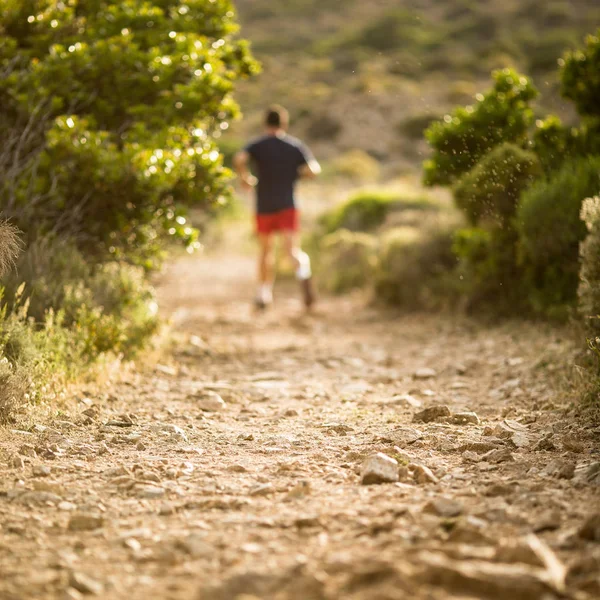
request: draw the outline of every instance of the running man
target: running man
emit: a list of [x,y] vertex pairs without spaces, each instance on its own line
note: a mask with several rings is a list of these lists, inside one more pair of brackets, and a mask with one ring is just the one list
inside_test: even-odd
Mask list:
[[[274,106],[267,110],[265,124],[266,134],[253,141],[234,157],[234,166],[245,190],[257,188],[256,225],[260,247],[259,264],[259,287],[256,299],[257,308],[265,308],[273,302],[274,267],[273,247],[275,234],[281,234],[285,252],[293,263],[297,279],[301,282],[305,307],[309,310],[315,301],[309,255],[301,250],[299,239],[299,216],[295,196],[295,184],[299,178],[315,178],[322,169],[307,147],[299,140],[287,134],[289,119],[288,111],[279,106]],[[249,168],[252,163],[258,178],[252,175]]]

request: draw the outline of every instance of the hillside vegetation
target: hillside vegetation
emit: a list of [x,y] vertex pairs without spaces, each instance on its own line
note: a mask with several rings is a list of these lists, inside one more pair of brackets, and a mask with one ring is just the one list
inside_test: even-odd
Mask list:
[[427,150],[421,136],[427,125],[457,103],[468,103],[488,79],[491,70],[509,66],[530,74],[542,94],[538,104],[539,113],[556,112],[568,120],[573,110],[562,101],[558,92],[557,60],[567,48],[573,47],[600,23],[600,6],[596,0],[371,0],[237,0],[243,36],[252,40],[255,55],[262,61],[264,69],[260,78],[242,86],[238,96],[248,119],[234,128],[231,136],[237,141],[256,129],[264,103],[276,101],[289,105],[295,120],[295,131],[307,137],[322,157],[329,157],[340,151],[360,148],[383,162],[393,162],[397,170],[417,164]]

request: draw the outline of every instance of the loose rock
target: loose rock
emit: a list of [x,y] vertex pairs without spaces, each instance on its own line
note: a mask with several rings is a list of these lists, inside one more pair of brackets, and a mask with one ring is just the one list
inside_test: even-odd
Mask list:
[[215,392],[204,391],[197,401],[198,409],[208,412],[220,412],[226,408],[226,404],[222,397]]
[[422,484],[431,483],[437,483],[440,481],[429,468],[423,465],[409,464],[409,470],[412,470],[414,479],[416,483]]
[[439,497],[431,500],[427,503],[423,509],[423,512],[436,515],[441,517],[450,518],[456,517],[462,514],[465,508],[458,502],[448,498],[443,497]]
[[480,421],[478,415],[474,412],[453,413],[451,421],[457,425],[466,425],[468,424],[479,425]]
[[392,482],[397,482],[399,479],[398,471],[399,465],[396,460],[382,453],[378,453],[368,457],[364,462],[361,469],[361,485],[368,485]]
[[413,422],[421,422],[428,423],[442,418],[446,418],[451,416],[451,412],[447,405],[436,405],[427,408],[415,414],[413,418]]
[[100,516],[80,513],[81,514],[75,514],[69,519],[68,528],[71,531],[90,531],[101,528],[104,523],[104,518]]
[[432,368],[421,368],[414,372],[413,378],[420,380],[424,380],[431,379],[437,377],[437,372]]

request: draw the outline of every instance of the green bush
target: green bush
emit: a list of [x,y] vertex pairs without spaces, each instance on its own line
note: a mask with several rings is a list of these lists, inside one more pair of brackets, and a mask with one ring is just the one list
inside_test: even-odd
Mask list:
[[524,263],[528,270],[531,288],[531,298],[537,311],[547,312],[550,307],[561,307],[569,304],[576,298],[578,279],[578,265],[579,245],[586,233],[586,227],[579,217],[583,200],[597,193],[600,188],[600,156],[575,158],[567,162],[556,173],[533,184],[523,195],[517,215],[517,220]]
[[600,96],[600,29],[597,34],[587,36],[584,49],[579,49],[568,52],[561,61],[561,79],[563,96],[573,101],[579,114],[586,117],[600,118],[600,104],[598,100]]
[[518,237],[515,231],[508,227],[498,227],[490,229],[477,227],[459,230],[455,235],[452,248],[458,262],[456,271],[457,287],[461,296],[465,298],[468,309],[476,311],[492,311],[496,316],[523,313],[529,309],[527,295],[520,286],[523,275],[518,263],[517,250]]
[[432,158],[424,163],[424,180],[427,185],[449,185],[466,173],[486,154],[497,146],[505,142],[509,142],[521,145],[527,141],[528,130],[534,119],[530,103],[537,96],[537,92],[530,79],[510,69],[493,72],[494,88],[484,95],[478,95],[476,105],[457,109],[450,115],[445,116],[443,121],[437,122],[427,129],[426,137],[433,151]]
[[321,224],[327,233],[331,233],[340,229],[346,229],[352,231],[370,231],[382,225],[391,211],[414,210],[424,210],[432,208],[432,204],[427,198],[417,197],[403,198],[397,194],[389,191],[366,191],[355,193],[347,202],[340,205],[321,217]]
[[180,237],[188,244],[195,244],[194,230],[180,223],[181,211],[190,205],[211,208],[227,195],[229,170],[223,168],[214,140],[239,112],[230,95],[235,81],[258,71],[245,43],[235,36],[237,29],[230,0],[166,1],[145,2],[138,0],[117,3],[104,0],[80,3],[49,3],[45,0],[4,0],[0,28],[3,41],[0,51],[0,98],[4,115],[0,120],[3,148],[0,166],[11,165],[9,172],[0,172],[0,208],[22,229],[71,235],[85,252],[118,256],[135,252],[137,261],[150,267],[164,236]]
[[521,193],[543,172],[538,158],[533,152],[527,151],[513,144],[507,143],[499,146],[486,155],[473,169],[460,179],[454,189],[454,195],[458,207],[464,211],[471,223],[476,224],[482,221],[489,221],[501,226],[508,226],[514,215]]
[[383,239],[375,286],[376,297],[386,302],[411,310],[431,309],[446,306],[455,300],[452,274],[456,264],[456,259],[452,251],[453,230],[443,228],[421,230],[401,227],[390,230]]
[[331,292],[340,293],[355,288],[362,287],[373,280],[377,264],[377,252],[378,244],[375,237],[366,233],[352,232],[345,229],[341,229],[324,237],[320,243],[319,270],[323,287]]
[[581,243],[580,250],[581,264],[578,294],[579,300],[579,312],[585,323],[587,331],[595,338],[600,335],[600,213],[600,197],[596,196],[585,200],[582,205],[581,218],[586,225],[588,232],[586,239]]
[[324,171],[325,176],[342,178],[353,183],[359,183],[376,181],[379,178],[381,169],[378,161],[362,150],[354,149],[339,155],[334,158],[325,166]]

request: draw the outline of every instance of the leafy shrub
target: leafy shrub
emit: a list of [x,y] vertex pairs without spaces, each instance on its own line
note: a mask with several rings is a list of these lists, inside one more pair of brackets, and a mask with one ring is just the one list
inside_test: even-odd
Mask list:
[[600,117],[600,104],[597,100],[600,96],[600,29],[597,34],[587,36],[584,49],[579,49],[568,52],[561,61],[561,80],[563,96],[573,101],[580,115],[588,117]]
[[448,185],[467,172],[489,151],[504,142],[511,142],[519,145],[525,143],[529,126],[533,121],[533,112],[529,105],[537,95],[537,91],[529,79],[513,70],[506,69],[493,72],[494,86],[486,95],[478,95],[476,105],[457,109],[450,115],[445,116],[443,121],[437,122],[427,129],[426,137],[433,151],[433,157],[424,164],[424,180],[427,185]]
[[[2,33],[0,100],[7,118],[0,120],[0,136],[10,132],[7,164],[19,164],[17,177],[11,175],[11,187],[0,186],[0,207],[23,229],[72,235],[80,249],[118,255],[136,250],[138,262],[151,266],[162,236],[180,237],[188,244],[195,243],[193,230],[178,223],[181,209],[191,205],[210,207],[227,193],[228,170],[224,169],[213,141],[239,111],[230,96],[234,81],[256,72],[258,67],[250,56],[245,43],[234,36],[237,30],[230,0],[168,1],[115,3],[103,0],[65,5],[36,0],[25,3],[9,0],[3,3]],[[28,142],[24,153],[22,139]]]
[[354,183],[373,181],[378,180],[380,173],[380,166],[378,161],[362,150],[354,149],[337,156],[325,166],[325,176],[339,177],[349,180]]
[[585,321],[587,330],[595,337],[600,336],[600,208],[600,197],[587,198],[583,203],[581,213],[581,219],[585,222],[588,232],[586,239],[581,243],[580,250],[581,263],[580,274],[580,280],[578,292],[579,300],[579,313]]
[[495,222],[499,225],[508,225],[515,213],[520,194],[543,172],[537,155],[507,142],[499,146],[486,155],[472,170],[460,179],[454,189],[454,194],[457,205],[463,210],[472,223],[476,224],[482,220]]
[[375,237],[366,233],[352,232],[345,229],[341,229],[324,237],[321,242],[320,249],[320,261],[319,270],[322,274],[321,280],[324,287],[331,292],[338,293],[363,286],[372,280],[377,264],[377,250],[378,244]]
[[436,207],[428,197],[403,196],[403,194],[390,191],[372,191],[366,190],[355,194],[346,202],[338,206],[321,217],[321,224],[327,233],[331,233],[339,229],[347,229],[351,231],[370,231],[383,225],[389,215],[393,212],[421,211],[435,209]]
[[387,232],[383,240],[375,286],[376,297],[388,303],[412,310],[436,308],[450,303],[455,299],[452,283],[452,272],[456,264],[456,259],[452,252],[452,244],[453,234],[451,229],[429,229],[420,231],[414,228],[396,228]]
[[458,262],[456,271],[457,287],[462,297],[466,298],[468,310],[486,311],[492,309],[495,315],[507,315],[528,310],[528,301],[519,284],[523,275],[517,259],[517,248],[518,236],[513,229],[499,227],[488,229],[476,227],[459,230],[455,235],[452,248]]
[[575,299],[578,280],[578,263],[579,245],[585,235],[586,227],[580,219],[580,213],[583,200],[597,193],[600,188],[600,156],[571,159],[556,173],[533,184],[523,195],[517,215],[520,242],[531,282],[533,303],[536,309],[545,312],[550,307],[568,304]]

